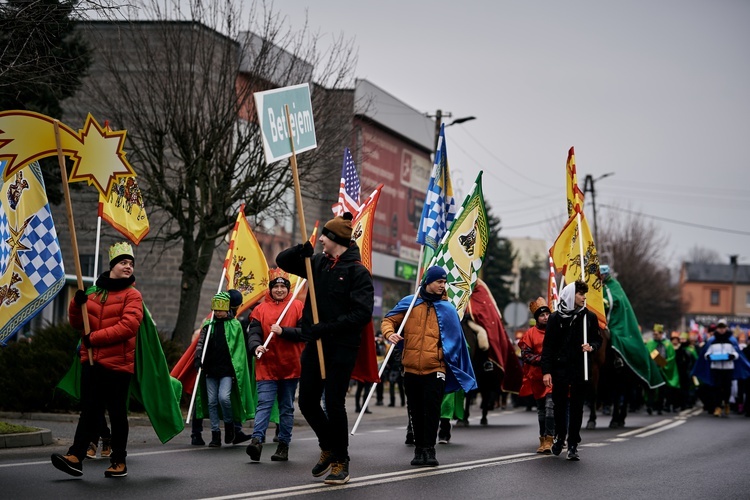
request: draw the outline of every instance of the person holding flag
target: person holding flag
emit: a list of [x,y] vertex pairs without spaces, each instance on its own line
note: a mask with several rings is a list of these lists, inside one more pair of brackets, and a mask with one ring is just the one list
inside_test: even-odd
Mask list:
[[[566,285],[560,294],[560,301],[557,311],[550,315],[544,337],[541,359],[542,379],[545,386],[552,389],[555,423],[555,437],[551,449],[554,455],[560,455],[567,435],[568,445],[568,460],[579,461],[577,447],[581,440],[580,432],[583,416],[583,409],[588,383],[584,376],[584,364],[589,363],[590,357],[583,353],[591,353],[600,348],[602,343],[597,316],[586,308],[586,294],[589,289],[586,283],[580,280]],[[587,342],[584,341],[584,322],[587,328]]]
[[109,250],[110,270],[99,276],[94,287],[87,292],[78,289],[69,306],[70,325],[77,330],[83,330],[83,308],[85,304],[91,332],[82,336],[80,401],[82,409],[72,445],[66,455],[52,454],[51,461],[57,469],[74,476],[83,476],[82,466],[89,444],[98,438],[102,418],[105,410],[109,413],[111,426],[111,444],[110,467],[105,470],[105,477],[123,477],[127,475],[126,458],[126,448],[129,430],[127,412],[130,384],[134,373],[136,338],[144,313],[141,293],[134,286],[134,254],[130,244],[123,242],[113,245]]
[[[345,404],[346,395],[361,345],[364,330],[371,321],[374,304],[374,288],[371,274],[363,263],[359,247],[352,239],[352,214],[347,212],[330,220],[324,225],[319,240],[323,246],[323,252],[316,254],[309,241],[282,251],[276,258],[277,267],[303,278],[308,278],[304,259],[309,259],[317,299],[319,322],[314,324],[310,293],[306,298],[302,322],[302,338],[308,343],[301,354],[301,373],[299,389],[299,404],[301,412],[316,434],[321,450],[320,459],[312,470],[313,476],[319,477],[331,470],[325,480],[325,484],[344,484],[349,481],[348,426]],[[317,347],[317,339],[322,342],[326,378],[322,378]],[[323,395],[325,399],[325,410],[320,406]]]
[[[384,318],[381,325],[382,335],[395,345],[403,342],[402,361],[407,402],[414,435],[415,450],[411,465],[418,466],[438,466],[435,447],[444,391],[452,392],[461,389],[467,392],[477,388],[476,382],[467,346],[463,334],[458,313],[445,294],[447,273],[442,267],[432,266],[425,273],[422,286],[407,318],[407,312],[414,296],[410,295],[403,298]],[[402,336],[397,333],[399,326],[405,321]]]
[[[301,372],[300,357],[303,347],[300,336],[300,327],[303,305],[299,300],[293,300],[290,291],[291,285],[288,274],[278,268],[269,271],[269,289],[266,299],[252,310],[247,329],[248,337],[248,352],[260,358],[255,360],[258,401],[251,440],[245,451],[253,462],[259,462],[273,406],[278,396],[279,408],[279,429],[277,450],[271,457],[271,461],[287,461],[294,421],[294,398]],[[271,335],[275,336],[266,348],[263,344]],[[280,319],[285,309],[287,313]]]

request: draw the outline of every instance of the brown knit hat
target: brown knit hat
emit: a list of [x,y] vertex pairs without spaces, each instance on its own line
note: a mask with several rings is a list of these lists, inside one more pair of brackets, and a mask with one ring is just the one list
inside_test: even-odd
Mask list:
[[346,212],[341,216],[337,216],[327,222],[321,232],[328,238],[336,243],[348,248],[351,242],[352,230],[352,221],[353,217],[350,212]]

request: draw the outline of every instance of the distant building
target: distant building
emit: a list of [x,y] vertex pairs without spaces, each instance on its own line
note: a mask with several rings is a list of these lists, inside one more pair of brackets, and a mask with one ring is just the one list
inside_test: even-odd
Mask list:
[[726,318],[730,328],[739,328],[746,331],[750,328],[750,265],[739,265],[735,263],[725,264],[709,264],[684,262],[681,267],[680,278],[681,297],[684,308],[684,329],[690,328],[691,322],[704,326],[717,322],[721,318]]
[[[517,296],[520,290],[521,268],[528,267],[532,267],[536,261],[541,261],[546,275],[548,272],[549,249],[551,245],[544,240],[534,238],[526,237],[524,238],[509,238],[515,255],[512,270],[512,274],[509,278],[512,280],[511,289],[513,295]],[[540,290],[539,294],[546,297],[546,290]],[[525,301],[526,297],[520,297],[521,301]]]

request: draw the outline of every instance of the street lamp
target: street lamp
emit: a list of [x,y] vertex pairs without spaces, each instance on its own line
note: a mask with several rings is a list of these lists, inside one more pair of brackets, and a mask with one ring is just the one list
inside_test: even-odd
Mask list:
[[[453,113],[443,113],[442,110],[438,109],[435,115],[426,114],[428,118],[436,118],[435,124],[436,122],[435,134],[434,149],[436,152],[438,144],[440,131],[443,118],[451,118]],[[477,118],[473,116],[464,117],[458,118],[445,125],[446,127],[462,123],[476,119]]]
[[598,237],[597,224],[597,220],[595,198],[595,182],[610,176],[614,175],[614,171],[609,173],[606,173],[600,176],[595,179],[590,175],[586,175],[584,182],[584,194],[591,191],[592,197],[593,218],[594,226],[594,238],[597,245],[600,244]]

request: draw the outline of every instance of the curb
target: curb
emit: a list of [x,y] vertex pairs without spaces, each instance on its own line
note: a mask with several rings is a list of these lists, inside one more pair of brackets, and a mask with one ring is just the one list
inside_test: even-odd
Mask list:
[[36,431],[25,433],[19,433],[0,435],[0,449],[50,445],[52,442],[52,432],[48,429],[40,429]]

